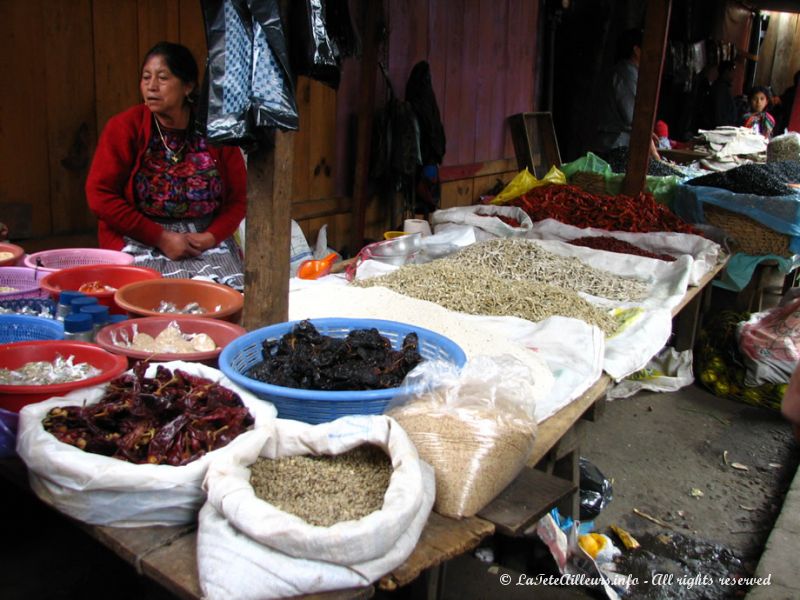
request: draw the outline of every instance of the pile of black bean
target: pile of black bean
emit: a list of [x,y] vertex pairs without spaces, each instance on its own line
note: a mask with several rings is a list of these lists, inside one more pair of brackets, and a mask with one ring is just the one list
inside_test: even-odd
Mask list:
[[686,182],[689,185],[714,187],[728,190],[737,193],[765,196],[781,196],[790,195],[796,192],[786,183],[800,183],[800,161],[792,160],[784,160],[765,164],[753,163],[744,165],[722,172],[715,172],[692,179]]
[[[611,170],[615,173],[626,173],[628,164],[629,154],[629,147],[617,147],[600,156],[611,166]],[[652,176],[661,176],[682,175],[682,172],[672,167],[663,161],[655,160],[651,158],[648,167],[647,175]]]

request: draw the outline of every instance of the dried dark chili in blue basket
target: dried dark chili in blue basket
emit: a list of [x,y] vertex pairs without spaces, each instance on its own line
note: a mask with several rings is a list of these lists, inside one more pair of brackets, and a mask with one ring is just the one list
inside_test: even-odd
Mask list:
[[264,360],[251,368],[247,374],[251,378],[275,385],[293,388],[331,391],[384,389],[398,387],[409,372],[423,360],[418,350],[418,335],[410,332],[404,339],[400,350],[394,350],[389,339],[384,336],[375,328],[351,330],[344,338],[323,335],[307,320],[296,324],[291,331],[277,340],[265,340],[262,344]]

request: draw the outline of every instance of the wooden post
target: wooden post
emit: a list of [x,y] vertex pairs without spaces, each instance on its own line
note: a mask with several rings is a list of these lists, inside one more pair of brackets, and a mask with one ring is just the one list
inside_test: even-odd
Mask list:
[[247,190],[247,213],[245,245],[245,292],[242,325],[249,330],[288,320],[292,172],[293,158],[293,132],[275,131],[273,147],[260,149],[248,155]]
[[359,92],[360,102],[358,106],[353,201],[353,221],[351,239],[351,250],[355,255],[364,244],[365,230],[366,206],[368,198],[368,182],[375,97],[375,91],[378,63],[379,38],[382,28],[382,2],[369,0],[365,3],[364,30]]
[[640,63],[627,170],[622,190],[624,194],[636,196],[645,188],[645,179],[649,162],[649,148],[654,125],[667,39],[671,9],[671,0],[648,0]]

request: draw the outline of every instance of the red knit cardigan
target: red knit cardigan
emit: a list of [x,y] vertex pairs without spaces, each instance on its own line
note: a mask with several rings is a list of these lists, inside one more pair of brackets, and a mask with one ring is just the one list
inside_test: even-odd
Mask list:
[[[111,118],[103,130],[89,171],[85,188],[89,207],[98,218],[98,240],[101,248],[120,250],[124,247],[123,236],[128,236],[144,244],[156,246],[163,229],[161,225],[151,220],[136,208],[134,194],[134,176],[138,171],[149,142],[152,131],[152,113],[144,104],[133,107]],[[224,189],[221,207],[206,231],[212,233],[218,244],[232,235],[246,214],[246,170],[240,150],[235,147],[209,147],[209,153],[214,160],[222,180]]]

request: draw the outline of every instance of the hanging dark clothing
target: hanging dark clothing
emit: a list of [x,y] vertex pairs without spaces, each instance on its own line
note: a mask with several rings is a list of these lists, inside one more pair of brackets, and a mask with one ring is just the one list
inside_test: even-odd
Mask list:
[[413,68],[406,85],[405,96],[413,108],[418,121],[420,133],[420,146],[422,165],[428,165],[441,164],[446,150],[446,139],[438,105],[432,85],[430,66],[426,61],[420,61]]
[[709,96],[709,115],[708,124],[711,129],[721,126],[738,126],[740,122],[735,100],[731,91],[731,84],[719,78],[712,84]]

